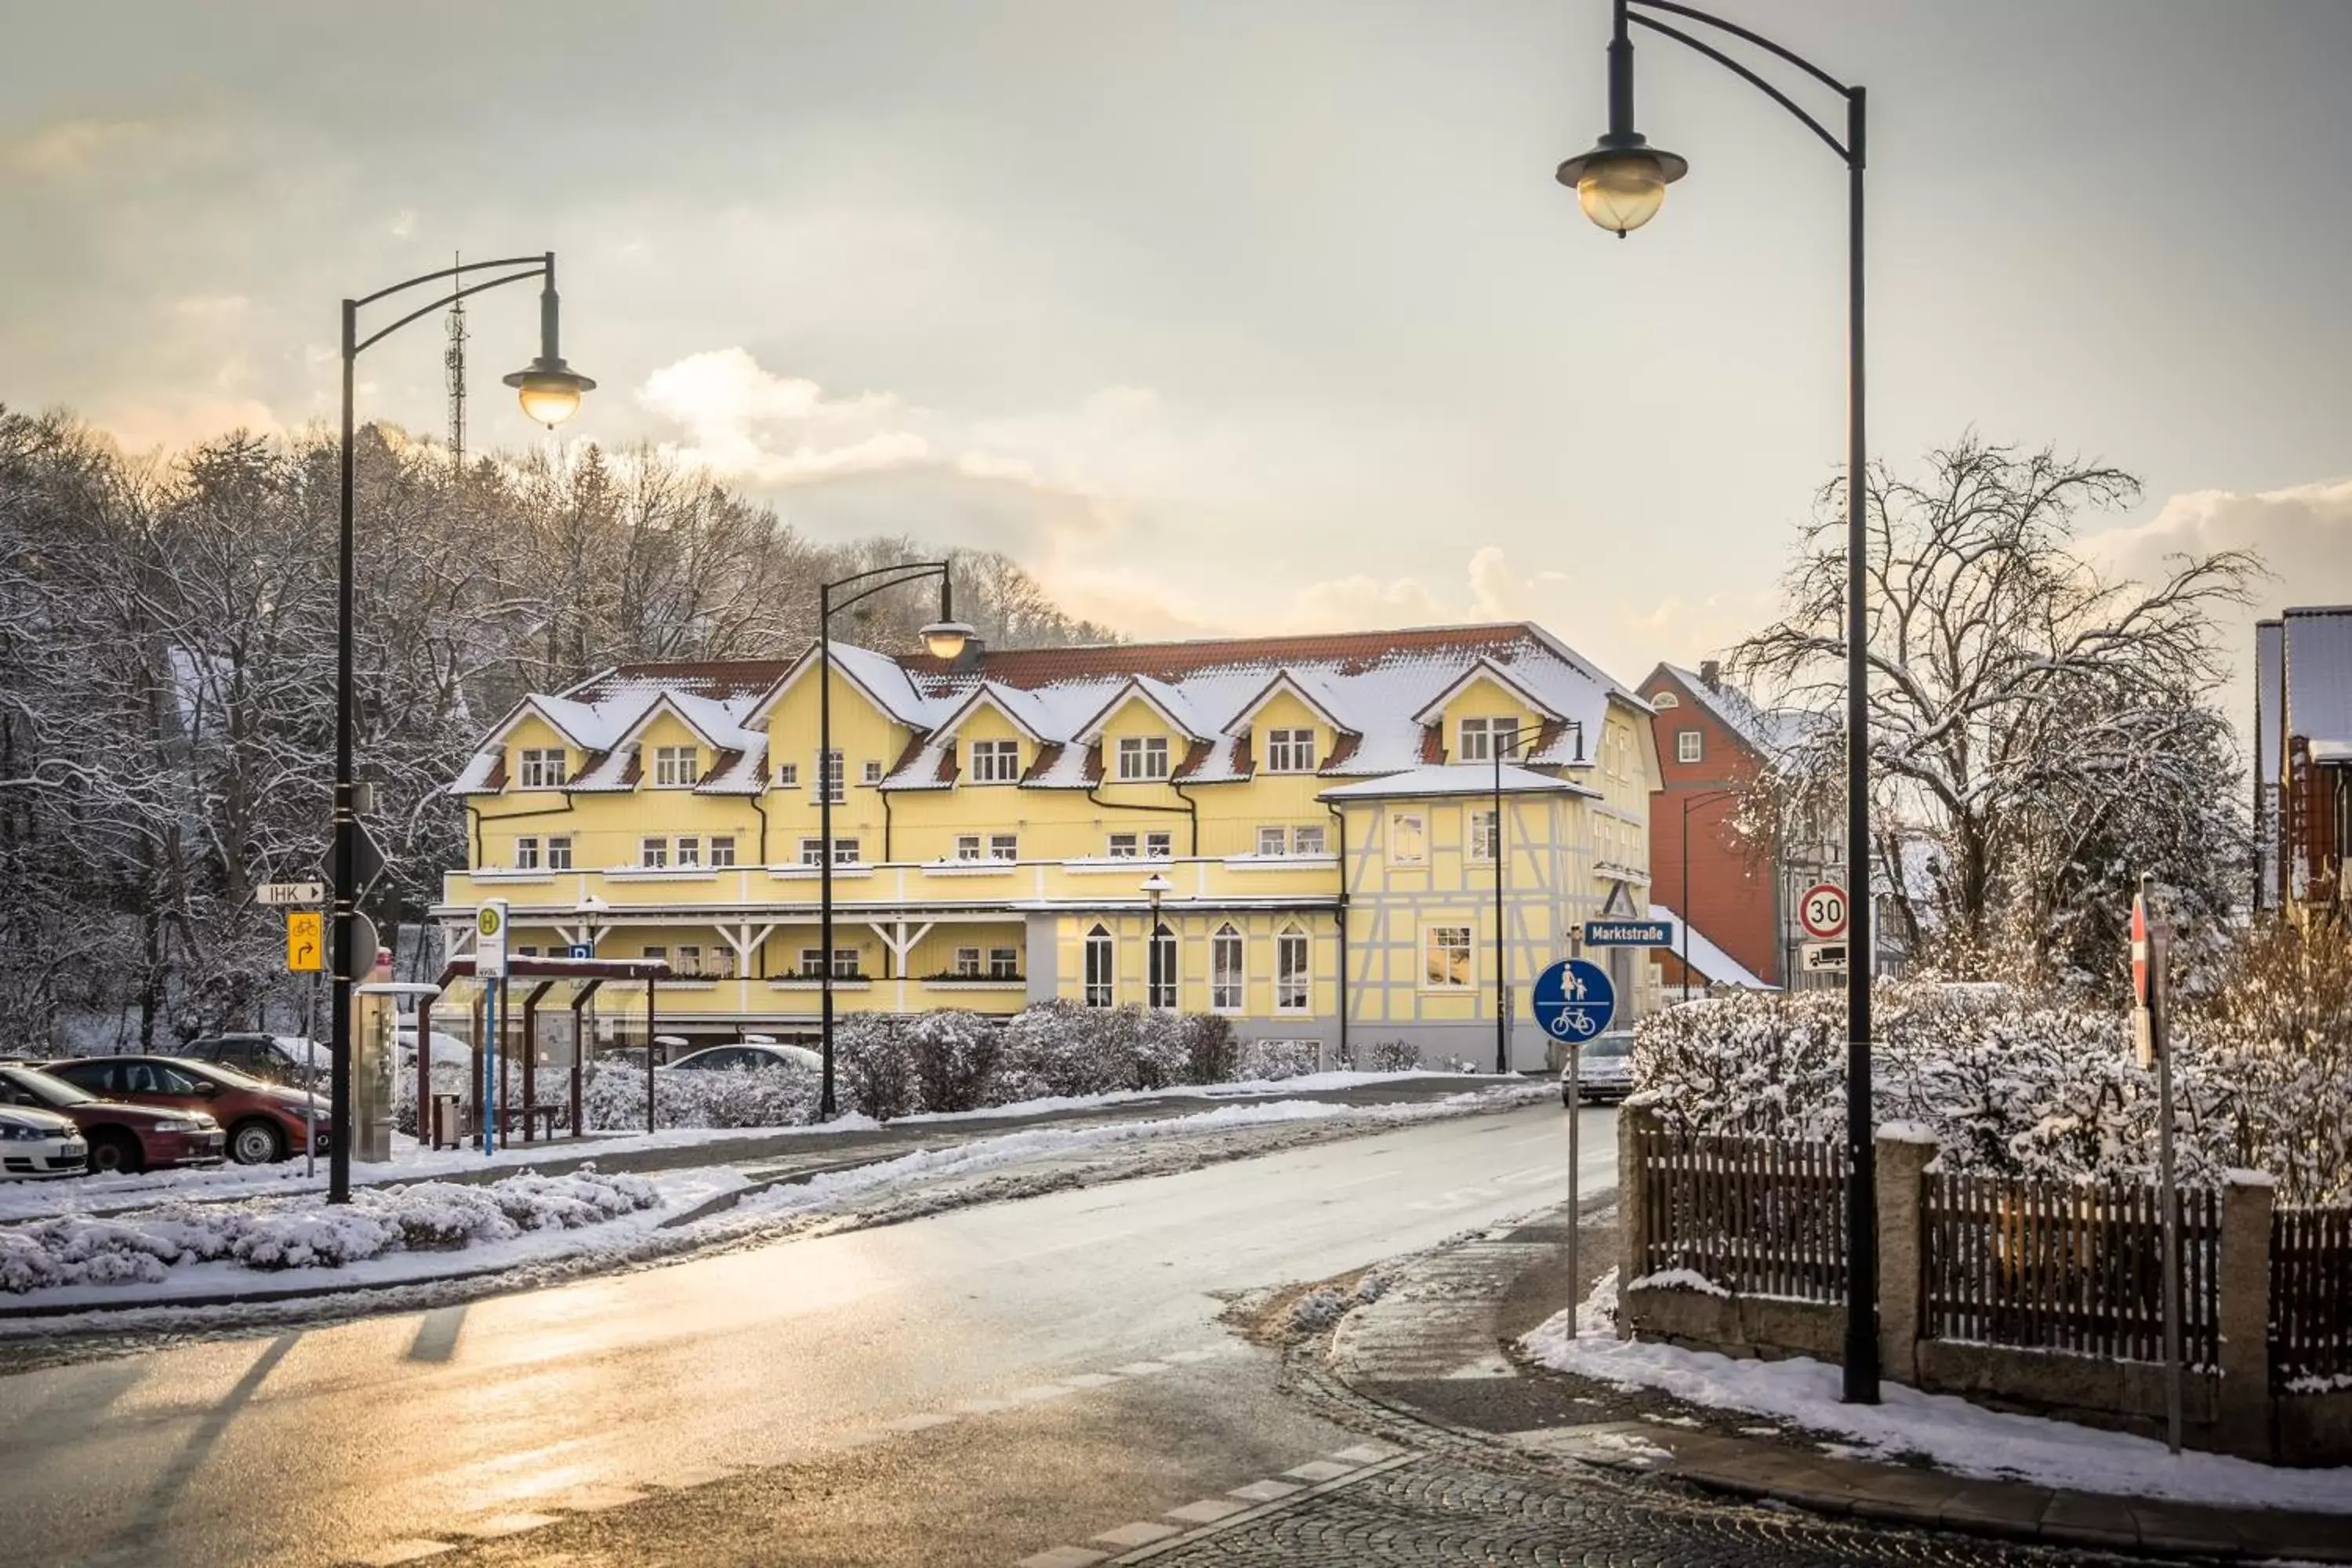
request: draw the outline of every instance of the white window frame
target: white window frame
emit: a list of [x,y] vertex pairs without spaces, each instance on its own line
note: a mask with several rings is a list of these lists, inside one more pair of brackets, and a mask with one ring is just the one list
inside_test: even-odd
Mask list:
[[1149,859],[1172,859],[1172,832],[1147,830],[1143,834],[1143,858]]
[[1497,742],[1507,742],[1517,734],[1520,726],[1516,719],[1504,717],[1464,718],[1457,724],[1457,761],[1464,763],[1492,762],[1496,756]]
[[1292,855],[1303,857],[1321,857],[1328,854],[1328,839],[1325,826],[1320,824],[1298,825],[1293,828],[1291,849]]
[[548,837],[545,841],[544,868],[551,871],[568,871],[573,868],[572,838],[568,835]]
[[1127,736],[1118,739],[1117,748],[1117,779],[1121,782],[1159,782],[1170,779],[1170,744],[1165,736]]
[[670,789],[694,787],[699,781],[698,748],[693,744],[655,747],[654,787]]
[[667,836],[646,836],[640,838],[639,869],[664,869],[669,866],[669,841]]
[[846,837],[837,837],[832,842],[833,859],[835,865],[853,865],[860,863],[860,839],[855,836]]
[[702,863],[702,848],[700,837],[697,835],[677,835],[672,840],[672,862],[675,867],[700,868]]
[[1427,818],[1421,811],[1392,810],[1389,813],[1384,834],[1384,858],[1391,866],[1423,866],[1427,864]]
[[[1453,993],[1474,991],[1477,987],[1475,931],[1472,925],[1449,923],[1425,924],[1422,929],[1422,957],[1420,990]],[[1458,952],[1462,958],[1464,978],[1458,981],[1432,974],[1432,961],[1438,955],[1442,938],[1444,952],[1449,957]],[[1458,932],[1458,943],[1449,939]]]
[[953,858],[959,863],[975,863],[982,860],[983,836],[976,833],[958,835],[955,840],[955,851]]
[[1315,730],[1311,727],[1300,728],[1269,728],[1267,733],[1265,771],[1270,773],[1307,773],[1315,771]]
[[1281,826],[1261,826],[1257,830],[1256,855],[1261,858],[1279,857],[1287,854],[1287,833]]
[[561,788],[566,782],[567,751],[559,748],[522,748],[519,750],[518,786],[526,789],[543,789]]
[[707,866],[713,868],[731,868],[737,865],[735,836],[730,835],[712,835],[708,841]]
[[1312,946],[1307,933],[1294,924],[1284,927],[1276,936],[1276,979],[1275,1007],[1276,1013],[1296,1015],[1312,1011]]
[[1210,1006],[1213,1013],[1236,1015],[1244,1011],[1246,992],[1246,943],[1244,935],[1230,921],[1219,925],[1211,939],[1211,987]]
[[982,977],[982,950],[976,946],[959,946],[953,950],[952,974],[957,979],[978,979]]
[[1652,705],[1655,710],[1667,710],[1679,708],[1680,704],[1678,696],[1671,691],[1662,691],[1652,699]]
[[1676,731],[1676,759],[1679,763],[1694,763],[1704,761],[1704,731],[1696,728],[1688,728]]
[[702,946],[698,943],[678,943],[675,949],[674,973],[683,977],[704,978]]
[[988,976],[992,979],[1012,980],[1020,978],[1020,955],[1018,947],[1007,946],[992,946],[987,952]]
[[1013,784],[1018,782],[1020,772],[1018,742],[1011,740],[977,740],[969,743],[970,773],[971,783],[982,784]]
[[[803,868],[820,868],[823,863],[824,840],[814,837],[804,837],[800,841],[800,863]],[[836,836],[833,842],[835,865],[856,864],[859,841],[856,837],[845,837]]]
[[[858,953],[856,948],[836,948],[833,955],[833,979],[856,978],[857,973]],[[800,979],[823,979],[823,948],[808,947],[800,951]]]
[[1108,835],[1107,840],[1107,858],[1136,858],[1140,857],[1141,837],[1138,832],[1115,832]]
[[1019,858],[1019,843],[1017,834],[993,833],[989,836],[987,858],[992,861],[1017,862]]
[[820,759],[821,764],[820,773],[824,795],[832,804],[842,804],[845,799],[845,761],[844,753],[836,750]]
[[518,836],[514,841],[513,867],[519,870],[537,870],[541,868],[541,841],[537,836]]
[[1107,1008],[1116,1005],[1117,976],[1116,939],[1104,924],[1097,923],[1087,932],[1082,944],[1083,1002],[1087,1007]]
[[775,767],[774,786],[778,788],[798,788],[798,768],[795,763],[778,763]]
[[1499,817],[1494,807],[1489,805],[1466,807],[1465,826],[1467,858],[1475,864],[1491,864],[1496,859],[1497,839],[1499,836]]
[[1178,940],[1173,930],[1163,921],[1156,924],[1148,940],[1146,1005],[1157,1011],[1172,1012],[1177,1009],[1180,975],[1180,959]]
[[643,959],[667,963],[669,956],[669,947],[666,944],[646,944],[642,951]]
[[884,778],[884,765],[880,761],[867,760],[862,763],[861,784],[866,786],[878,786]]

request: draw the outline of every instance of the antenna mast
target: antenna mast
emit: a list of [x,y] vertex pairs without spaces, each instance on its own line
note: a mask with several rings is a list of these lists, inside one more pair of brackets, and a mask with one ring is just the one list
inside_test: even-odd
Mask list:
[[[467,333],[463,300],[453,301],[446,321],[447,346],[444,355],[447,397],[448,442],[457,471],[462,475],[466,459],[466,416],[467,384],[465,362]],[[453,254],[453,265],[462,260]]]

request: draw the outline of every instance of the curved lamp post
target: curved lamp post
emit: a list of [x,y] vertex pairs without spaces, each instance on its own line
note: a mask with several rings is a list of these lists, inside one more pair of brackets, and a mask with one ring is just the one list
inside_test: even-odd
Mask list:
[[[1622,237],[1654,218],[1664,200],[1665,187],[1687,172],[1686,160],[1651,146],[1634,129],[1631,24],[1637,24],[1706,56],[1760,90],[1815,134],[1848,168],[1849,354],[1849,444],[1847,486],[1847,858],[1849,878],[1861,885],[1849,890],[1847,1178],[1848,1281],[1843,1394],[1848,1403],[1874,1404],[1878,1399],[1875,1203],[1871,1114],[1871,988],[1874,952],[1868,885],[1867,660],[1864,400],[1864,209],[1865,154],[1865,89],[1841,81],[1792,51],[1747,28],[1673,0],[1615,0],[1609,55],[1609,129],[1593,149],[1562,163],[1557,174],[1597,224]],[[1657,17],[1656,12],[1685,19],[1754,47],[1801,70],[1843,99],[1847,116],[1843,142],[1779,88],[1720,49]]]
[[1690,843],[1690,816],[1693,806],[1704,804],[1718,804],[1724,800],[1738,798],[1741,792],[1736,789],[1712,789],[1682,797],[1680,804],[1681,822],[1681,904],[1679,908],[1681,985],[1683,1002],[1691,1001],[1690,936],[1693,925],[1691,904],[1689,854]]
[[[954,619],[949,562],[902,563],[858,574],[820,585],[820,742],[816,778],[820,808],[821,1073],[820,1121],[829,1121],[837,1114],[835,1064],[834,935],[834,842],[832,816],[836,789],[845,792],[845,766],[836,779],[830,730],[831,652],[830,616],[887,589],[936,577],[940,584],[939,619],[919,630],[927,653],[948,662],[959,658],[974,634],[971,627]],[[836,601],[835,594],[854,589]]]
[[[358,353],[420,318],[489,289],[536,279],[541,280],[541,353],[528,367],[505,377],[530,417],[551,427],[569,417],[595,382],[571,370],[559,353],[555,257],[553,252],[459,265],[415,277],[360,298],[341,300],[341,480],[337,618],[336,742],[331,871],[333,891],[330,1203],[348,1203],[352,1122],[351,1003],[353,985],[375,960],[356,954],[358,826],[353,774],[355,717],[354,647],[354,375]],[[425,285],[448,283],[484,270],[501,275],[459,286],[362,338],[358,330],[358,311],[370,304]]]

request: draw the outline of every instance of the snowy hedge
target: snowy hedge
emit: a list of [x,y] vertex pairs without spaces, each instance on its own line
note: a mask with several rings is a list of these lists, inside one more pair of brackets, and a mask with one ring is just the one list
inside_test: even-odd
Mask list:
[[923,1111],[963,1111],[1049,1097],[1070,1097],[1230,1080],[1241,1058],[1228,1019],[1150,1011],[1134,1005],[1101,1010],[1056,1000],[1029,1007],[1001,1025],[978,1015],[950,1011],[906,1016],[866,1013],[837,1024],[835,1039],[841,1094],[852,1108],[880,1120]]
[[[2158,1133],[2156,1076],[2137,1066],[2126,1015],[2049,1003],[2000,988],[1882,983],[1874,995],[1874,1121],[1918,1122],[1938,1138],[1944,1169],[2055,1179],[2143,1179],[2154,1171]],[[1845,1008],[1843,992],[1748,993],[1666,1009],[1637,1026],[1636,1079],[1670,1128],[1698,1132],[1825,1141],[1843,1136],[1846,1073]],[[2331,1051],[2245,1025],[2230,1009],[2184,1015],[2174,1030],[2180,1168],[2186,1180],[2212,1184],[2229,1167],[2265,1168],[2280,1178],[2283,1200],[2309,1203],[2352,1200],[2352,1079],[2341,1045]]]
[[598,1173],[592,1165],[563,1176],[524,1173],[483,1185],[434,1182],[354,1191],[352,1204],[330,1208],[309,1201],[259,1205],[172,1205],[138,1215],[110,1220],[68,1215],[0,1231],[0,1291],[19,1293],[63,1286],[159,1283],[173,1268],[217,1260],[268,1270],[339,1267],[395,1250],[450,1249],[507,1239],[527,1231],[578,1228],[659,1205],[653,1184],[635,1175]]
[[[660,1128],[743,1128],[795,1125],[814,1121],[821,1089],[815,1071],[784,1068],[733,1068],[656,1072],[656,1127]],[[591,1131],[641,1131],[646,1126],[646,1074],[643,1067],[618,1061],[592,1062],[583,1078],[583,1121]]]

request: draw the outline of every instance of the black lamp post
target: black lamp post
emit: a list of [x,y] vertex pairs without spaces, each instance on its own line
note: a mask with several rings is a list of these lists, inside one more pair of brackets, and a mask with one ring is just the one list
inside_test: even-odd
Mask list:
[[1737,797],[1739,792],[1735,790],[1715,789],[1684,796],[1681,803],[1681,901],[1678,913],[1681,931],[1680,952],[1683,1001],[1691,1001],[1691,966],[1689,955],[1689,939],[1693,922],[1690,903],[1690,813],[1693,805]]
[[[1868,887],[1867,658],[1864,401],[1864,210],[1865,153],[1865,89],[1845,84],[1790,50],[1745,27],[1672,0],[1614,0],[1612,37],[1609,47],[1609,129],[1593,149],[1561,163],[1557,178],[1576,189],[1587,216],[1622,237],[1656,216],[1667,186],[1688,170],[1685,159],[1650,146],[1634,129],[1631,23],[1674,39],[1725,67],[1784,108],[1831,149],[1848,168],[1849,393],[1847,501],[1847,787],[1849,876],[1862,884],[1849,890],[1847,1189],[1848,1282],[1843,1394],[1848,1403],[1875,1404],[1880,1394],[1876,1323],[1875,1195],[1871,1114],[1871,987],[1874,952]],[[1798,68],[1844,100],[1847,129],[1843,142],[1780,89],[1730,56],[1649,13],[1663,13],[1715,29]]]
[[[821,1087],[819,1120],[829,1121],[837,1114],[835,1065],[834,936],[834,838],[831,820],[837,787],[845,792],[845,766],[840,770],[837,784],[830,729],[830,616],[887,589],[936,577],[940,584],[939,620],[920,629],[927,651],[939,659],[952,661],[961,655],[973,629],[954,620],[949,562],[902,563],[855,574],[820,586],[820,741],[816,781],[820,805]],[[836,601],[836,592],[856,589]]]
[[[413,278],[363,297],[341,300],[341,484],[337,617],[336,742],[331,874],[334,897],[331,955],[330,1204],[350,1202],[352,998],[353,985],[373,965],[375,955],[356,953],[359,829],[353,775],[356,696],[354,678],[354,377],[357,354],[404,326],[470,296],[505,284],[541,279],[541,352],[530,366],[505,377],[530,417],[551,427],[570,416],[594,382],[570,370],[559,353],[555,256],[551,253],[459,265]],[[499,270],[501,275],[457,288],[362,338],[358,335],[358,311],[394,294],[487,270]]]

